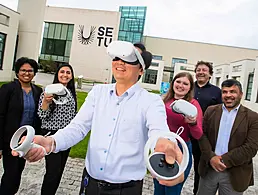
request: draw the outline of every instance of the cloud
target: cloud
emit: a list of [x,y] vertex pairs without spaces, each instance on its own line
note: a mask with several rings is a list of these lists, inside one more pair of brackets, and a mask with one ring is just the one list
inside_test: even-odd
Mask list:
[[[144,0],[140,1],[136,0],[107,0],[109,1],[99,0],[48,0],[47,4],[51,6],[71,7],[118,11],[120,5],[129,6],[147,6],[147,12],[144,35],[186,40],[219,44],[236,46],[254,48],[258,49],[258,24],[256,21],[258,14],[257,10],[258,6],[258,0],[202,0],[182,0],[178,1],[174,0]],[[17,0],[0,0],[5,2],[3,4],[14,9],[13,7],[17,7]]]
[[18,0],[0,0],[0,4],[4,4],[3,5],[12,9],[16,11],[17,10]]

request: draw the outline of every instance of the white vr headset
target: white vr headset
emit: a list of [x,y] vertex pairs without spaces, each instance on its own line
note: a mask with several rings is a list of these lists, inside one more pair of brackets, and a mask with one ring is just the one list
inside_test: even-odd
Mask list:
[[178,99],[180,100],[175,100],[170,106],[173,112],[180,114],[183,114],[185,116],[193,117],[197,116],[197,109],[194,105],[187,101],[182,99]]
[[124,41],[114,41],[110,43],[107,48],[107,52],[112,59],[118,58],[125,62],[130,64],[134,63],[139,62],[143,68],[144,70],[145,68],[145,64],[143,59],[140,53],[135,47],[132,43]]
[[[69,91],[63,84],[59,83],[54,83],[56,84],[51,84],[46,86],[45,88],[45,92],[47,95],[51,95],[66,96],[71,95]],[[57,104],[66,104],[68,101],[67,97],[66,99],[65,97],[63,101],[57,100],[53,98],[53,101]]]

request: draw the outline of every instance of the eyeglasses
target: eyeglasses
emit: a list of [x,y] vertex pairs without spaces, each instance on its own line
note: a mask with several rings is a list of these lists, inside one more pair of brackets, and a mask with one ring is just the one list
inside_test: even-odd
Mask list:
[[34,70],[32,69],[27,69],[29,70],[24,69],[20,69],[19,72],[23,73],[21,74],[26,74],[26,73],[30,74],[34,73]]
[[134,62],[127,62],[117,57],[116,57],[111,61],[117,61],[121,60],[123,62],[127,64],[134,65],[138,65],[139,63],[139,61],[138,60]]

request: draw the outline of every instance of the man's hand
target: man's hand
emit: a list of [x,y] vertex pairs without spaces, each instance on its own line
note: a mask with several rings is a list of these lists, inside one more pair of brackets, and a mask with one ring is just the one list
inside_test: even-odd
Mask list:
[[[156,144],[155,148],[155,152],[161,152],[165,153],[165,158],[167,163],[172,164],[176,163],[175,162],[175,159],[179,164],[182,162],[183,156],[181,151],[177,144],[171,141],[166,138],[159,138]],[[184,173],[177,178],[173,180],[159,180],[160,185],[173,186],[184,181]]]
[[0,160],[2,157],[2,151],[0,151]]
[[[40,147],[38,148],[31,148],[28,152],[24,157],[27,161],[31,162],[35,162],[40,160],[45,157],[45,151]],[[49,137],[45,137],[38,135],[36,135],[33,140],[33,143],[37,144],[45,148],[47,154],[48,153],[49,153],[51,149],[52,143],[54,141],[53,138]],[[14,150],[12,150],[12,155],[15,156],[19,156],[18,152],[17,152]],[[25,137],[23,137],[21,141],[21,144],[24,141]]]
[[226,166],[222,161],[222,157],[220,156],[215,156],[211,158],[210,163],[212,167],[215,171],[220,172],[224,171],[227,167]]

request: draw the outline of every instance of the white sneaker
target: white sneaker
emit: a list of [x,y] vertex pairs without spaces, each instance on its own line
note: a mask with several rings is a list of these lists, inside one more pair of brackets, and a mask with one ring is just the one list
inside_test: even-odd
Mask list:
[[197,114],[197,109],[194,105],[187,101],[182,99],[178,99],[180,100],[175,100],[170,106],[173,111],[174,112],[179,114],[183,114],[185,116],[195,117]]

